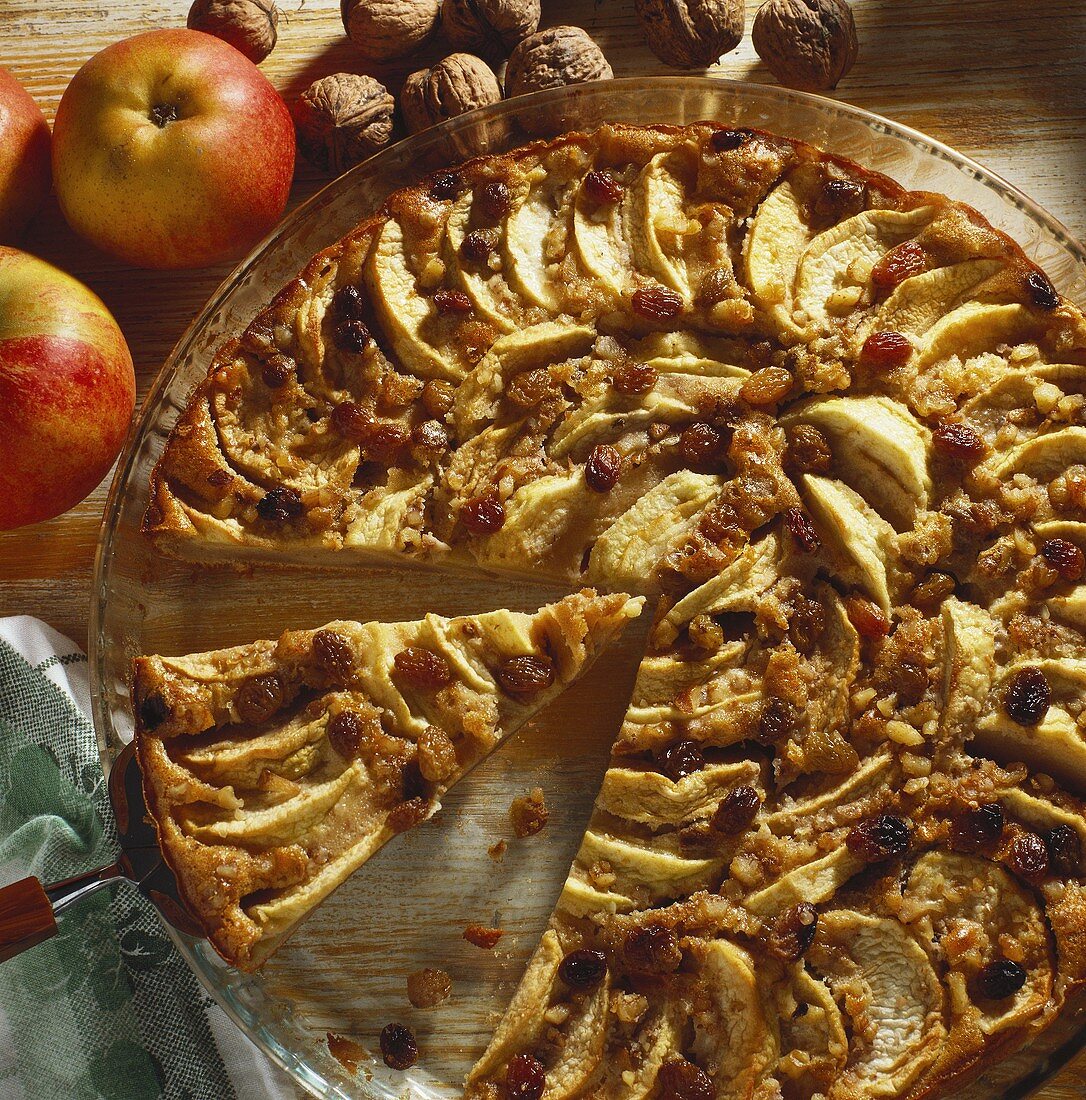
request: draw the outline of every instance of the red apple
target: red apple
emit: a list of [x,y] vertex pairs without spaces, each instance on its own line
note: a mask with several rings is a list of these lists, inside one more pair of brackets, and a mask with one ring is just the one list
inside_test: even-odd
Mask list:
[[131,354],[114,319],[100,299],[83,284],[48,263],[19,250],[0,246],[0,529],[9,529],[57,516],[83,499],[104,478],[123,444],[135,405],[135,383]]
[[154,30],[114,44],[94,56],[78,71],[61,98],[54,125],[53,174],[60,206],[73,228],[102,249],[130,263],[143,267],[178,268],[202,266],[244,253],[274,226],[284,210],[293,177],[295,136],[289,111],[270,83],[250,61],[222,40],[194,30]]
[[26,225],[37,212],[49,191],[51,179],[50,166],[50,132],[41,109],[10,73],[0,67],[0,242],[15,242],[20,240]]

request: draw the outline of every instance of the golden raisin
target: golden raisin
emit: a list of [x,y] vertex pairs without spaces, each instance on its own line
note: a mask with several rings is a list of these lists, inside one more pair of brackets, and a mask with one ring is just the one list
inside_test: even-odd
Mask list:
[[549,811],[545,802],[544,794],[541,788],[537,787],[531,790],[528,795],[517,797],[510,803],[509,814],[515,836],[519,839],[524,839],[537,834],[545,827],[549,818]]
[[350,679],[354,664],[353,654],[347,641],[335,631],[323,629],[316,632],[313,638],[313,657],[318,667],[333,684],[345,685]]
[[679,316],[683,308],[683,299],[678,293],[663,286],[655,286],[639,289],[632,294],[631,307],[633,312],[646,319],[659,323],[673,320]]
[[885,253],[872,269],[871,276],[872,284],[881,289],[893,289],[906,279],[928,270],[929,260],[926,252],[920,244],[914,241],[906,241]]
[[254,724],[270,719],[283,704],[285,697],[284,686],[279,676],[273,673],[253,676],[244,682],[238,690],[233,703],[242,722]]
[[793,378],[790,372],[781,367],[769,366],[756,371],[744,381],[740,391],[741,398],[751,405],[760,406],[776,404],[786,396],[792,388]]
[[555,679],[555,671],[553,663],[550,658],[544,655],[525,654],[511,657],[504,660],[497,670],[497,680],[504,691],[513,695],[530,695],[535,694],[551,686]]
[[833,457],[829,444],[822,432],[810,425],[801,423],[790,427],[787,432],[788,445],[786,459],[789,468],[796,473],[826,473],[832,465]]
[[446,686],[452,679],[452,671],[446,659],[441,655],[423,647],[409,646],[395,655],[394,660],[395,674],[406,684],[412,687],[433,690]]
[[409,1000],[414,1007],[422,1009],[434,1007],[446,1001],[452,993],[452,984],[449,976],[444,970],[424,968],[409,975],[407,979],[407,991]]
[[615,368],[612,377],[612,384],[616,391],[626,396],[636,396],[646,393],[654,387],[657,381],[657,371],[648,363],[628,362]]

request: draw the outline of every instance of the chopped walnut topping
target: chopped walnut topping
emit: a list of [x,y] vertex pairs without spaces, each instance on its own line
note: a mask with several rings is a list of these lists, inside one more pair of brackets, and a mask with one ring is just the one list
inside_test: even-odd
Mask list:
[[409,975],[407,979],[407,991],[409,1000],[414,1007],[422,1009],[435,1007],[448,999],[452,991],[452,981],[445,971],[438,969],[424,968]]
[[473,945],[481,949],[490,950],[500,941],[504,934],[504,929],[485,926],[477,923],[472,923],[467,926],[463,933],[463,938]]
[[535,787],[526,795],[514,799],[508,809],[515,836],[522,839],[538,834],[546,826],[549,816],[549,811],[545,803],[544,793],[541,787]]

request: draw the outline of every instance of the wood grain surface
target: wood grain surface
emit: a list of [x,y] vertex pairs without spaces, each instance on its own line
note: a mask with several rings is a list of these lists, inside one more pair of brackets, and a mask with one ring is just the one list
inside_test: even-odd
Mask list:
[[[1069,0],[854,0],[860,43],[859,61],[837,90],[838,97],[918,128],[972,156],[1023,189],[1083,240],[1086,232],[1086,2]],[[88,57],[114,40],[159,26],[183,26],[189,0],[0,0],[0,61],[38,98],[50,120],[67,81]],[[66,226],[52,201],[32,228],[25,247],[85,280],[111,307],[132,347],[141,396],[171,348],[232,264],[194,272],[139,272],[119,264],[79,240]],[[0,535],[0,614],[35,614],[85,645],[95,542],[109,479],[81,505],[59,520]],[[373,72],[396,92],[405,73],[448,52],[440,40],[421,55],[389,69],[367,68],[342,33],[338,0],[283,0],[278,47],[262,68],[289,101],[317,77],[338,71]],[[668,73],[646,47],[630,0],[544,0],[544,24],[575,23],[588,29],[602,46],[618,76]],[[756,58],[748,38],[711,73],[772,84],[772,77]],[[1085,1056],[1039,1094],[1048,1100],[1078,1100],[1086,1094]],[[327,180],[301,161],[291,199],[292,208],[313,194]],[[748,29],[758,4],[748,4]]]

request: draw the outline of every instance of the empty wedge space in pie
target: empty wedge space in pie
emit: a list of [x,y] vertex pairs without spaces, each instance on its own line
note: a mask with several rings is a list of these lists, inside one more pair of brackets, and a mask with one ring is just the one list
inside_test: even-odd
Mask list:
[[[257,966],[319,901],[395,831],[428,816],[444,790],[578,673],[640,607],[626,592],[656,600],[647,649],[582,844],[521,984],[465,1085],[468,1097],[931,1098],[950,1095],[1048,1026],[1086,976],[1083,793],[1086,789],[1086,321],[1017,246],[962,203],[915,191],[795,140],[703,122],[686,127],[608,127],[470,161],[405,190],[305,268],[243,332],[226,341],[177,423],[153,474],[144,532],[162,552],[195,562],[330,566],[411,563],[592,587],[542,611],[393,625],[339,623],[217,653],[137,661],[134,702],[149,798],[168,860],[219,952],[238,965]],[[502,661],[523,657],[537,662],[503,678]]]

